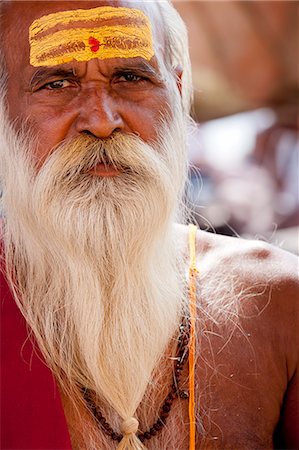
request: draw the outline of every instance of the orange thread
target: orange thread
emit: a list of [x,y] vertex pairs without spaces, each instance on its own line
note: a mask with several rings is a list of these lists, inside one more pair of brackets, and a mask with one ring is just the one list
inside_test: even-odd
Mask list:
[[195,450],[196,427],[195,408],[195,359],[196,347],[195,336],[196,314],[196,284],[198,271],[196,267],[196,237],[197,227],[193,225],[189,225],[189,246],[190,256],[189,279],[189,302],[190,324],[189,358],[189,411],[190,433],[190,439],[189,450]]

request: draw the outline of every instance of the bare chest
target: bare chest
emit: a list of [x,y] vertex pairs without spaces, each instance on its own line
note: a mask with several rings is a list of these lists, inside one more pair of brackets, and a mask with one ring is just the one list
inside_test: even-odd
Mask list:
[[[247,380],[232,371],[229,377],[218,367],[218,371],[212,370],[204,364],[197,373],[197,432],[196,449],[255,449],[268,449],[273,448],[273,434],[279,418],[283,390],[278,389],[274,395],[274,389],[269,389],[269,378],[262,373],[254,380],[251,375]],[[143,442],[148,450],[189,450],[189,431],[188,400],[178,398],[173,401],[170,413],[163,427]],[[73,450],[93,449],[110,450],[117,448],[117,443],[108,436],[99,425],[89,444],[85,442],[88,419],[82,421],[82,414],[76,417],[73,412],[67,416],[72,439]],[[141,431],[149,430],[155,422],[159,409],[156,405],[160,402],[155,401],[144,403],[138,411],[140,417]],[[186,389],[188,384],[188,378],[186,379]]]
[[[196,364],[196,403],[197,435],[196,450],[219,449],[273,449],[273,435],[280,418],[280,413],[287,384],[283,361],[280,357],[273,357],[273,349],[250,342],[250,333],[238,332],[227,336],[209,331],[198,343],[199,352]],[[189,430],[188,399],[175,398],[163,427],[143,442],[148,450],[189,450]],[[160,414],[161,406],[169,391],[172,381],[172,367],[170,363],[156,383],[151,386],[137,412],[141,432],[151,429]],[[86,445],[82,440],[82,436],[86,436],[86,425],[89,421],[82,421],[83,414],[76,417],[70,408],[66,408],[73,443],[74,450],[93,449],[111,450],[117,447],[116,443],[98,426],[91,444]],[[188,368],[186,364],[179,382],[179,390],[188,392]]]

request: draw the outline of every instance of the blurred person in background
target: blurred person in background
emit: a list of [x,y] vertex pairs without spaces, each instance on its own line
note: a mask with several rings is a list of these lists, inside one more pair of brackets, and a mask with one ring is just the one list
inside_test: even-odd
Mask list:
[[[263,236],[267,240],[271,235],[274,242],[280,242],[275,229],[293,228],[295,232],[291,250],[298,252],[298,102],[297,51],[298,27],[296,2],[179,2],[175,5],[186,21],[190,30],[191,43],[190,47],[195,87],[194,117],[202,123],[197,134],[197,141],[193,139],[190,160],[199,167],[205,179],[210,180],[198,195],[196,210],[200,213],[199,221],[203,225],[220,232]],[[209,139],[213,133],[214,140]],[[202,162],[206,168],[202,169]]]

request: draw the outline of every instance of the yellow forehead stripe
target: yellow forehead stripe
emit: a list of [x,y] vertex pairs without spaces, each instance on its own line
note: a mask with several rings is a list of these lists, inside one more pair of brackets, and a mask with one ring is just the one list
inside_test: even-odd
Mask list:
[[111,58],[124,58],[141,57],[150,60],[154,54],[151,26],[148,18],[141,10],[122,7],[100,7],[87,10],[73,10],[54,13],[44,16],[34,21],[29,28],[30,62],[31,66],[53,66],[70,62],[74,60],[79,61],[88,61],[94,58],[104,59]]

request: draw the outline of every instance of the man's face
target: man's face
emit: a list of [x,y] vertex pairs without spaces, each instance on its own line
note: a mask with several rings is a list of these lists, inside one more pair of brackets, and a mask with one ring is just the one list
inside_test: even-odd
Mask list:
[[[90,134],[103,139],[109,138],[116,130],[122,133],[132,133],[141,137],[144,141],[149,142],[155,139],[161,116],[169,113],[170,107],[169,87],[165,79],[165,69],[160,65],[163,59],[161,39],[152,24],[154,56],[147,59],[143,57],[114,57],[113,51],[110,57],[105,59],[91,58],[86,60],[61,63],[53,58],[47,66],[33,65],[30,56],[29,28],[35,20],[53,13],[82,9],[86,10],[98,7],[112,6],[142,9],[142,3],[106,2],[81,1],[71,2],[14,2],[7,12],[5,20],[9,27],[4,47],[8,70],[8,90],[7,95],[9,111],[9,118],[15,122],[17,128],[26,123],[37,138],[38,143],[34,156],[41,166],[54,147],[65,140],[69,140],[83,134]],[[89,17],[78,24],[87,29],[95,28],[94,22]],[[120,25],[119,19],[109,20],[108,26]],[[130,18],[122,17],[122,26],[126,27],[129,23]],[[53,48],[53,39],[50,35],[50,53]],[[55,31],[61,31],[61,25],[57,23]],[[76,39],[77,27],[73,27],[72,31]],[[150,20],[149,11],[144,12]],[[94,41],[95,49],[99,42]]]

